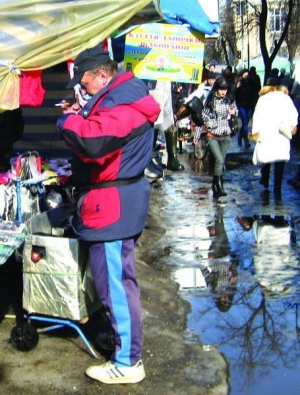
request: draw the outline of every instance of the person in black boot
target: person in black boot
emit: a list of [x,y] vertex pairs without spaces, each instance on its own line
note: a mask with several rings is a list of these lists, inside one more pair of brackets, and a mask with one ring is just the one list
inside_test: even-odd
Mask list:
[[167,162],[167,169],[175,171],[180,171],[184,170],[184,167],[180,162],[177,157],[177,131],[174,125],[170,126],[165,132],[166,144],[166,148],[168,157]]
[[[229,123],[230,117],[237,114],[237,107],[232,93],[228,91],[228,84],[225,78],[221,77],[217,79],[212,88],[202,112],[202,116],[204,124],[203,128],[207,131],[208,144],[211,152],[214,158],[214,171],[212,183],[213,197],[216,198],[222,197],[227,195],[224,189],[222,176],[225,163],[225,159],[229,148],[230,142],[231,129]],[[194,144],[198,145],[199,137],[196,130],[194,138]]]
[[174,124],[174,117],[172,105],[171,82],[167,81],[157,81],[155,88],[156,89],[150,90],[151,95],[156,99],[160,106],[161,110],[159,117],[155,123],[155,127],[165,134],[167,155],[168,155],[167,165],[167,169],[175,171],[179,171],[184,170],[184,166],[180,163],[177,157],[177,132],[176,128]]
[[274,174],[274,190],[275,198],[281,199],[281,188],[285,164],[290,158],[290,141],[293,134],[296,133],[298,120],[298,112],[292,100],[286,87],[278,86],[277,79],[271,78],[267,80],[267,85],[262,88],[259,93],[259,98],[255,108],[253,116],[252,133],[259,133],[259,138],[256,144],[253,155],[253,163],[262,166],[260,183],[267,189],[269,186],[269,179],[271,166],[273,162]]

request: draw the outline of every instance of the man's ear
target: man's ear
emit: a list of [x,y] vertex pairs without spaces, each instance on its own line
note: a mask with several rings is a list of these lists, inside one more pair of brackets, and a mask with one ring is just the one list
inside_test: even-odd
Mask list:
[[100,69],[98,72],[98,76],[100,76],[102,78],[107,78],[108,75],[106,70]]
[[100,69],[98,73],[98,78],[99,76],[102,81],[103,85],[106,85],[109,79],[109,76],[107,71],[105,70]]

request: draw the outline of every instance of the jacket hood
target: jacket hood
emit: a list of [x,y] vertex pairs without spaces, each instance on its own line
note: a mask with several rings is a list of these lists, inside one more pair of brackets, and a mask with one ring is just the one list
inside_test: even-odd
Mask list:
[[130,104],[131,107],[135,109],[141,113],[146,117],[149,122],[153,123],[157,120],[161,110],[160,106],[156,100],[150,95],[147,87],[145,83],[141,80],[135,77],[132,72],[124,72],[122,70],[116,80],[116,84],[120,85],[121,89],[124,89],[126,93],[123,104]]
[[155,99],[151,96],[145,83],[141,80],[135,77],[132,72],[120,71],[108,85],[91,99],[84,108],[79,113],[86,118],[100,99],[103,107],[109,108],[118,105],[129,105],[144,115],[149,122],[153,123],[157,120],[161,110],[159,105]]
[[146,117],[149,122],[154,123],[158,118],[161,110],[159,105],[153,97],[149,94],[148,95],[142,98],[138,101],[131,104],[131,108],[132,107],[141,113]]

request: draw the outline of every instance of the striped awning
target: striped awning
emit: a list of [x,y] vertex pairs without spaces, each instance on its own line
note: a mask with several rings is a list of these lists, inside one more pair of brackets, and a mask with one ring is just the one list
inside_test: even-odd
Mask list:
[[[219,24],[210,22],[197,0],[187,0],[180,2],[165,0],[69,0],[1,0],[0,5],[0,112],[19,107],[19,76],[23,71],[36,70],[42,70],[70,59],[74,59],[84,49],[97,45],[116,31],[134,25],[165,19],[172,23],[190,23],[191,27],[204,33],[213,34]],[[169,10],[176,5],[176,14],[171,15]],[[193,4],[195,8],[193,12],[188,4]],[[188,11],[188,15],[184,17],[184,10]]]

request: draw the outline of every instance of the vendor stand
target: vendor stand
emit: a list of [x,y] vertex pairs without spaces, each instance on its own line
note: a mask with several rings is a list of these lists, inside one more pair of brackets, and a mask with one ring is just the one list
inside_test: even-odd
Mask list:
[[[6,263],[9,257],[16,253],[23,262],[23,307],[28,314],[24,319],[24,323],[16,325],[11,332],[11,344],[20,351],[28,351],[37,345],[39,340],[39,333],[50,331],[67,326],[76,330],[93,357],[98,358],[98,355],[77,323],[86,319],[101,306],[94,289],[85,247],[75,236],[69,237],[63,234],[62,224],[74,211],[73,205],[64,203],[59,198],[59,202],[48,201],[45,192],[46,183],[50,184],[50,188],[59,186],[59,180],[66,180],[70,173],[70,164],[64,160],[41,161],[40,156],[28,154],[12,160],[12,173],[1,179],[6,181],[5,187],[16,191],[16,194],[12,193],[14,202],[8,207],[4,208],[5,216],[12,220],[0,220],[0,265]],[[38,330],[31,324],[32,320],[48,324],[42,329]],[[22,199],[22,188],[25,192],[26,205]],[[53,203],[60,207],[49,209],[49,205]],[[60,165],[54,173],[55,163]],[[33,194],[29,191],[34,186]]]
[[[157,1],[141,0],[124,0],[121,9],[119,2],[90,1],[83,8],[80,0],[75,0],[69,3],[62,0],[34,5],[32,1],[24,1],[22,5],[14,6],[7,0],[3,0],[0,6],[0,23],[7,29],[3,33],[2,48],[0,58],[0,112],[27,106],[40,107],[43,102],[45,91],[41,84],[41,74],[43,70],[75,58],[83,50],[102,43],[120,27],[126,27],[148,21],[165,20],[169,23],[186,23],[190,21],[191,27],[204,33],[211,34],[217,30],[219,23],[210,21],[197,0],[188,0],[183,8],[188,11],[182,21],[182,7],[174,15],[174,2],[162,2],[163,12]],[[48,322],[52,322],[49,331],[65,325],[73,326],[73,320],[80,320],[85,314],[80,301],[78,313],[65,320],[64,316],[70,317],[68,309],[58,312],[52,306],[43,311],[44,303],[34,303],[34,294],[39,294],[42,301],[40,289],[46,291],[56,286],[43,283],[43,278],[32,295],[33,278],[38,278],[38,274],[31,270],[34,266],[32,253],[34,244],[44,248],[46,255],[37,261],[37,265],[47,263],[47,256],[53,256],[49,242],[53,243],[52,224],[50,233],[39,235],[33,230],[33,224],[41,219],[50,218],[47,211],[42,212],[47,206],[40,208],[38,203],[44,204],[47,198],[44,194],[45,180],[41,174],[29,176],[24,179],[15,167],[13,177],[9,177],[5,188],[13,190],[12,197],[4,209],[3,224],[8,227],[14,227],[15,232],[2,234],[0,242],[1,262],[6,262],[7,258],[24,245],[23,259],[26,279],[24,300],[29,314],[36,313],[44,315],[41,317],[30,315],[31,319],[44,320],[46,315],[54,315],[54,318],[48,317]],[[17,326],[12,333],[11,340],[14,346],[21,350],[27,350],[37,345],[38,337],[29,322],[22,326]],[[74,281],[73,286],[77,289],[81,283],[82,271],[77,268],[79,257],[74,258],[79,250],[78,239],[68,239],[67,243],[73,245],[70,261],[75,264],[71,276]],[[29,194],[29,205],[22,196],[22,192],[31,188],[38,192],[33,199]],[[79,330],[78,332],[93,355],[97,356]],[[7,23],[7,8],[10,8],[10,24]],[[56,279],[52,272],[44,275]],[[197,79],[199,75],[196,70],[192,77]],[[51,264],[55,264],[56,259],[52,259]],[[67,277],[71,274],[66,272]]]

